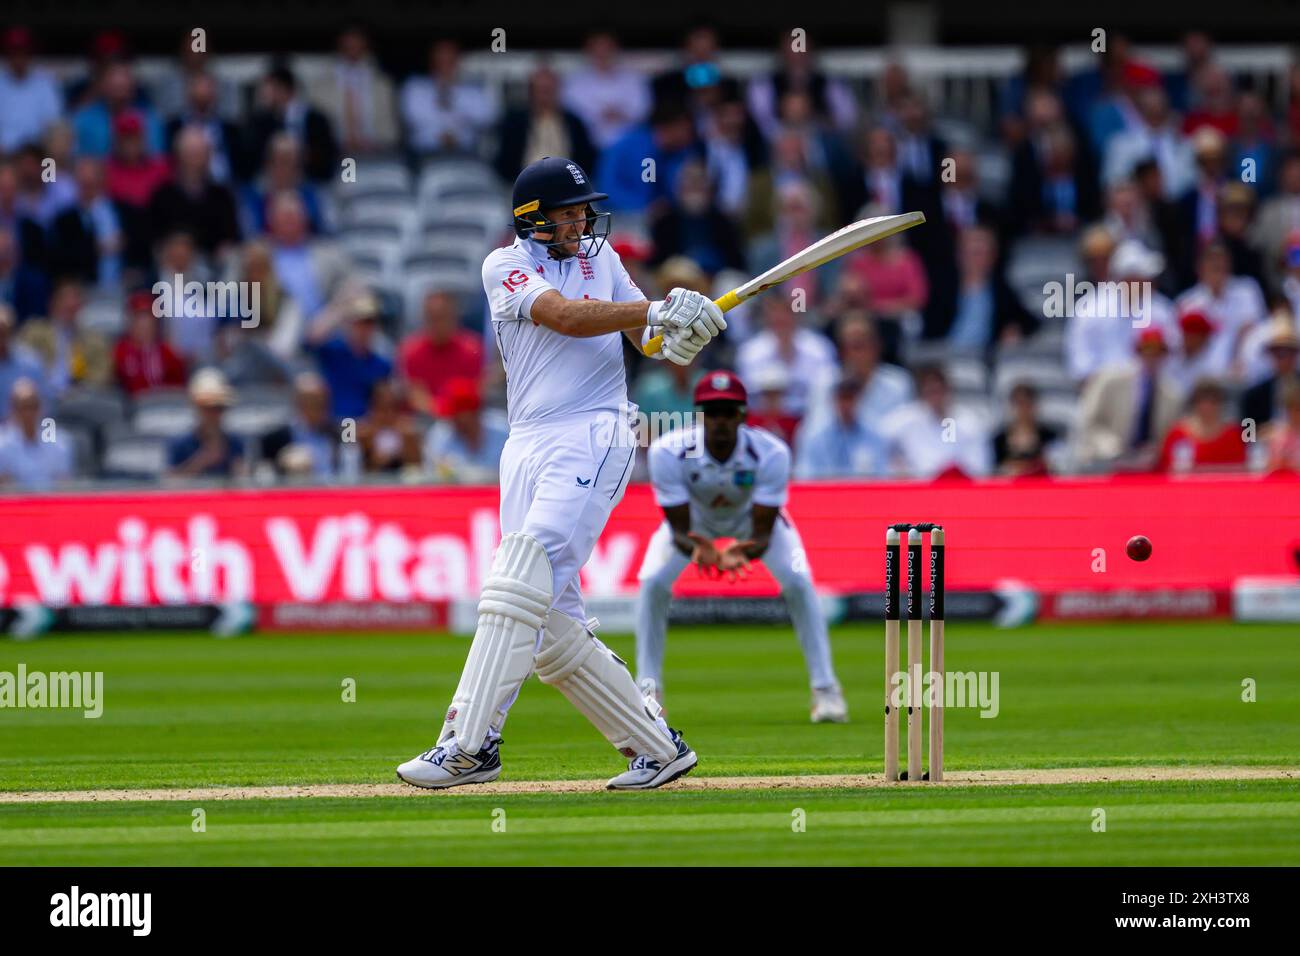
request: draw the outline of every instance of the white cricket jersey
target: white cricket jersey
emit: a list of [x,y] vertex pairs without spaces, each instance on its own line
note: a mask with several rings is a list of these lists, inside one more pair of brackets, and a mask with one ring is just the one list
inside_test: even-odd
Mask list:
[[490,308],[492,324],[507,376],[507,404],[510,424],[558,419],[599,410],[621,410],[627,406],[627,390],[621,331],[584,338],[565,336],[532,321],[530,309],[537,296],[553,288],[569,299],[591,299],[617,302],[646,300],[607,241],[594,258],[576,256],[561,260],[550,259],[547,248],[531,240],[516,239],[512,245],[491,251],[483,264],[482,277]]
[[751,505],[782,507],[787,501],[791,459],[790,449],[780,438],[765,430],[741,425],[735,450],[726,462],[717,462],[705,449],[703,425],[665,434],[651,445],[648,455],[648,466],[657,502],[663,509],[690,503],[692,528],[717,536],[742,536],[751,533]]

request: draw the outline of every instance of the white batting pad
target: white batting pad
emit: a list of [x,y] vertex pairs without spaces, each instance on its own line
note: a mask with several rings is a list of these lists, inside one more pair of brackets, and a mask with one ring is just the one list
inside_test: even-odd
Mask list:
[[553,610],[548,616],[541,647],[534,663],[539,680],[556,687],[626,758],[646,754],[666,763],[676,758],[677,749],[658,714],[650,711],[625,664],[583,625],[564,614]]
[[454,732],[460,749],[471,754],[481,749],[489,729],[505,711],[531,670],[538,630],[544,626],[552,598],[553,579],[550,562],[540,542],[528,535],[513,532],[502,539],[480,598],[478,624],[462,675],[447,716],[447,727]]

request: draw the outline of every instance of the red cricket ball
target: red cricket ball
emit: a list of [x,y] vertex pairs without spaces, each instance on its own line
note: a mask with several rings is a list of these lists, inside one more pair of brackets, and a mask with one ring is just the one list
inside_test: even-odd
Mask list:
[[1126,552],[1129,558],[1139,562],[1145,561],[1152,555],[1152,543],[1148,538],[1142,535],[1135,535],[1127,541]]

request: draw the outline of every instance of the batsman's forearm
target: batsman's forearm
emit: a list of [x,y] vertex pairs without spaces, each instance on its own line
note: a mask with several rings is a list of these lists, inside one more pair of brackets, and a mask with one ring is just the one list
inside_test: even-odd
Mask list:
[[649,301],[623,302],[611,302],[581,299],[571,300],[549,290],[535,302],[531,310],[531,316],[534,320],[560,334],[572,337],[590,337],[616,332],[643,329],[647,326]]

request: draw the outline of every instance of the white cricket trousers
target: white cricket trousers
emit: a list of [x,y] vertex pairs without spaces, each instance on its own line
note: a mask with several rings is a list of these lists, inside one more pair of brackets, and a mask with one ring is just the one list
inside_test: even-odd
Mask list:
[[[814,585],[803,545],[797,530],[782,511],[775,521],[769,545],[761,560],[779,584],[805,659],[812,688],[838,687],[833,667],[826,621]],[[674,583],[689,563],[689,558],[673,544],[670,525],[664,521],[652,537],[639,572],[640,589],[637,601],[637,679],[652,678],[663,688],[663,663],[669,607]],[[698,529],[706,535],[711,535],[707,529]]]
[[553,574],[553,608],[582,623],[587,618],[579,585],[579,571],[587,561],[611,513],[624,496],[631,472],[637,439],[629,422],[631,413],[610,411],[536,423],[513,425],[500,460],[501,501],[500,506],[501,534],[521,532],[539,540],[550,561]]

